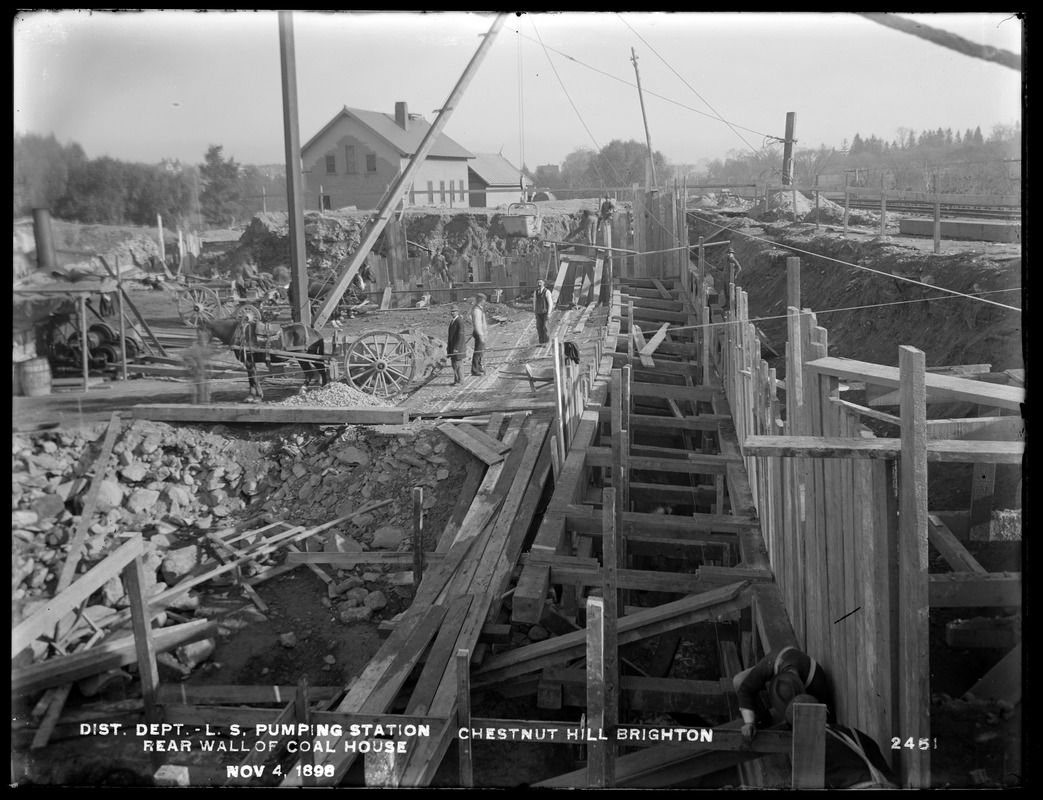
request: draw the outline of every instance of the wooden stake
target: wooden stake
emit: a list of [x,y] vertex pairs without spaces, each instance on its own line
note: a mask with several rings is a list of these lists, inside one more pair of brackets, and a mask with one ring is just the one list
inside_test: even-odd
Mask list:
[[586,634],[587,686],[587,722],[592,736],[587,748],[587,788],[605,788],[612,785],[610,761],[605,744],[599,741],[600,732],[606,730],[607,689],[605,672],[606,656],[604,633],[605,621],[604,598],[589,597],[587,603]]
[[[470,681],[470,652],[466,649],[459,649],[456,654],[457,692],[457,728],[470,730],[471,724]],[[460,787],[465,788],[474,788],[471,740],[469,736],[458,738],[459,758],[459,769]]]
[[413,487],[413,538],[412,542],[413,574],[414,589],[418,591],[422,579],[424,558],[423,549],[423,487]]
[[156,649],[151,626],[144,567],[140,554],[124,569],[123,574],[130,603],[131,615],[139,677],[141,681],[145,718],[148,723],[159,722],[159,715],[155,704],[159,681],[158,665],[156,661]]
[[[912,737],[916,741],[930,737],[929,701],[930,683],[928,612],[928,491],[925,354],[916,348],[902,345],[899,350],[902,455],[901,460],[899,528],[899,650],[900,673],[898,677],[899,711],[898,723],[904,738]],[[930,788],[929,750],[900,750],[900,774],[902,788]]]

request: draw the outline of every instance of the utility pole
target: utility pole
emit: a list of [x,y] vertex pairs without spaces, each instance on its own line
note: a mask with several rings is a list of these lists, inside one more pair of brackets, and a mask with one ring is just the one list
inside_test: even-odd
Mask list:
[[791,185],[793,181],[794,169],[793,151],[795,128],[795,112],[787,112],[784,145],[784,159],[782,181],[783,185]]
[[292,320],[311,326],[311,312],[308,296],[308,278],[304,236],[303,193],[295,64],[295,49],[291,11],[279,10],[279,33],[287,188],[291,283],[295,302],[291,308]]
[[637,63],[638,59],[632,46],[632,62],[634,65],[638,91],[647,144],[648,156],[646,170],[646,191],[650,192],[657,191],[658,183],[656,174],[652,148],[640,81],[640,77]]

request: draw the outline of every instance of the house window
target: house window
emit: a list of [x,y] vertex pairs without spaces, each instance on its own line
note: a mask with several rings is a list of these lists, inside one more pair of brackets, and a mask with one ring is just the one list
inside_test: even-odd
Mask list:
[[323,194],[322,197],[322,210],[331,210],[332,207],[331,202],[331,196]]
[[345,146],[346,166],[346,173],[357,173],[356,151],[354,145]]
[[427,187],[428,203],[429,205],[434,203],[434,195],[433,184],[432,180],[427,182]]
[[440,202],[445,203],[446,201],[445,182],[440,180],[439,184],[440,190]]
[[336,174],[336,160],[334,155],[327,155],[325,158],[326,166],[326,170],[327,174]]
[[377,172],[376,154],[366,154],[366,164],[367,172]]
[[453,201],[455,197],[456,189],[455,184],[455,180],[450,181],[449,193],[449,197],[450,205],[452,206]]

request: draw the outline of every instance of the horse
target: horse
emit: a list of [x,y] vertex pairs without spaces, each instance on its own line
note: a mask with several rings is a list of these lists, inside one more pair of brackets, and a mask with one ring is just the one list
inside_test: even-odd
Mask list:
[[[299,323],[280,326],[262,321],[243,319],[218,319],[204,322],[204,326],[211,336],[231,347],[236,358],[243,363],[247,370],[250,388],[247,402],[259,402],[263,400],[263,391],[256,373],[256,362],[267,364],[289,361],[293,356],[270,353],[275,350],[313,355],[324,355],[325,341],[320,333]],[[329,384],[329,375],[326,365],[321,361],[297,358],[304,375],[302,390],[315,380],[322,386]]]

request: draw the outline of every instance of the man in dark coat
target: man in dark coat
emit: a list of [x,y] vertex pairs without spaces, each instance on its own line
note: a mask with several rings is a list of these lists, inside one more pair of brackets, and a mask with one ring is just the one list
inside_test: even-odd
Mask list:
[[539,343],[543,344],[549,342],[549,336],[547,328],[547,321],[551,308],[552,298],[552,294],[550,290],[546,288],[544,280],[537,281],[537,286],[533,296],[533,307],[538,335]]
[[448,332],[447,345],[447,351],[451,361],[454,374],[454,386],[463,383],[462,363],[466,355],[466,340],[465,325],[457,306],[452,306],[450,310],[451,314],[451,319]]
[[[766,725],[772,722],[772,710],[777,716],[777,721],[784,721],[786,712],[795,697],[799,695],[812,695],[821,703],[827,705],[828,721],[834,721],[834,708],[828,679],[822,667],[814,659],[791,645],[780,650],[770,652],[754,666],[736,675],[733,680],[743,721],[742,736],[748,741],[752,741],[756,735],[757,724]],[[760,696],[766,689],[767,703]]]

